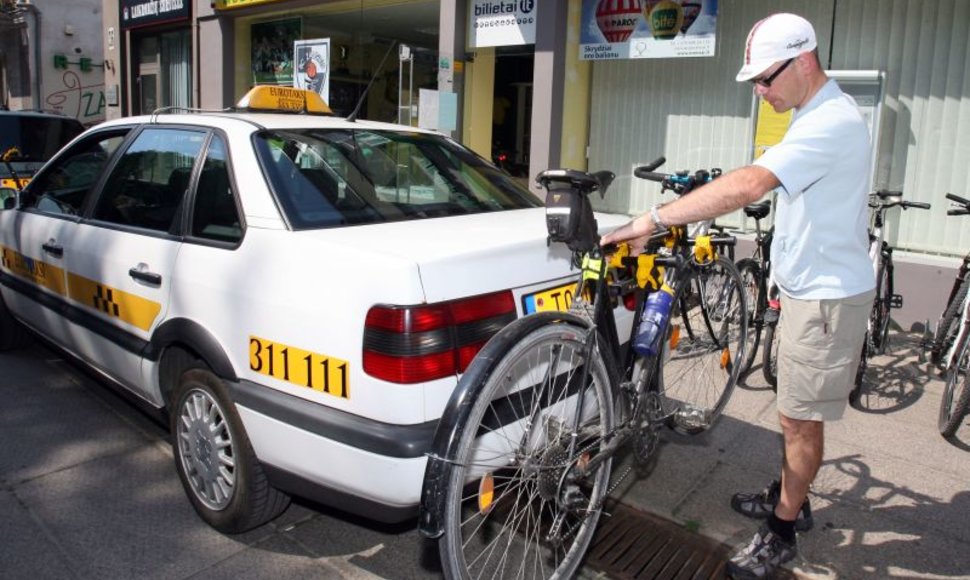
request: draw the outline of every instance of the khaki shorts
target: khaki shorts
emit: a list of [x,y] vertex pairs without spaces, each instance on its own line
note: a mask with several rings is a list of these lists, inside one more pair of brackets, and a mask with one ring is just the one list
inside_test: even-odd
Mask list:
[[853,387],[867,328],[867,322],[875,294],[875,290],[842,299],[800,300],[782,295],[781,317],[779,325],[778,377],[777,406],[780,413],[792,419],[820,421],[841,419],[848,402],[848,396]]

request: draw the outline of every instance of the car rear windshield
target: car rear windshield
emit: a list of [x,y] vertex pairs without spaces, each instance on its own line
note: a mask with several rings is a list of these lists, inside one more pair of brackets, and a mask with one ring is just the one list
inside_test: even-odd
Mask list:
[[77,120],[68,117],[61,118],[22,114],[0,114],[0,154],[14,147],[20,152],[17,161],[41,163],[50,159],[62,147],[83,131],[83,127]]
[[540,200],[516,183],[513,179],[456,142],[438,135],[386,131],[317,129],[262,131],[255,136],[255,146],[265,175],[291,227],[298,229],[318,228],[482,213],[542,206]]

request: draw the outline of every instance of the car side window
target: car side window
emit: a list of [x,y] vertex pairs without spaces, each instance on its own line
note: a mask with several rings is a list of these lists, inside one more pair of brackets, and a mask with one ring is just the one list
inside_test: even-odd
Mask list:
[[234,197],[228,170],[226,148],[223,139],[214,135],[209,146],[196,188],[195,202],[192,214],[192,235],[196,237],[227,242],[238,242],[242,237],[241,221]]
[[35,209],[46,213],[68,215],[79,215],[86,199],[99,179],[106,166],[107,162],[126,137],[127,130],[96,134],[73,145],[70,149],[53,161],[31,182],[21,198],[21,207],[27,209]]
[[206,135],[206,131],[166,128],[149,128],[142,131],[127,150],[122,154],[107,180],[92,217],[101,221],[168,233],[172,227],[188,185],[188,179],[195,161],[199,157]]

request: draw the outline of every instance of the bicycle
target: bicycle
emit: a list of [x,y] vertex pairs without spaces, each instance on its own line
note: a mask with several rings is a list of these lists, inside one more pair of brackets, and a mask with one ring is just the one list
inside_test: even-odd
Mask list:
[[[737,261],[736,265],[742,279],[746,293],[748,313],[748,339],[746,343],[746,356],[740,371],[741,378],[746,376],[753,364],[766,322],[766,314],[769,308],[770,288],[770,247],[773,235],[773,227],[762,231],[761,222],[770,212],[771,203],[769,199],[761,202],[746,206],[743,210],[745,214],[755,220],[756,235],[755,239],[756,249],[751,257]],[[765,345],[771,343],[766,335]]]
[[[593,191],[605,192],[613,174],[552,170],[541,173],[536,180],[547,190],[547,224],[551,241],[567,244],[580,268],[574,300],[568,312],[539,312],[516,320],[492,338],[468,367],[443,413],[428,458],[419,519],[421,534],[437,539],[445,578],[529,576],[568,578],[575,573],[589,545],[608,493],[613,456],[632,445],[636,465],[646,463],[654,452],[662,425],[684,434],[707,432],[720,416],[737,380],[746,328],[744,295],[736,268],[718,252],[736,241],[732,236],[689,235],[682,226],[652,236],[643,255],[631,257],[627,246],[602,249],[588,197]],[[646,291],[659,291],[665,284],[673,290],[672,309],[653,345],[657,353],[644,357],[621,347],[613,311],[621,295],[637,291],[637,314],[642,310]],[[653,173],[662,161],[635,170],[637,176],[661,181],[665,188],[690,188],[696,179]],[[630,472],[630,467],[616,480],[613,489]]]
[[871,210],[869,237],[870,243],[869,253],[876,279],[876,294],[867,324],[867,331],[853,388],[850,394],[850,403],[857,404],[864,393],[864,377],[870,357],[884,354],[888,343],[888,334],[890,322],[890,310],[901,308],[903,304],[903,297],[899,294],[894,293],[894,268],[892,255],[894,248],[883,238],[884,215],[890,208],[899,207],[905,210],[912,208],[930,209],[931,204],[922,202],[911,202],[902,200],[902,191],[880,190],[870,194],[869,206]]
[[[970,287],[970,282],[967,282],[970,271],[970,251],[964,257],[948,297],[945,308],[938,323],[936,331],[931,340],[924,339],[924,350],[929,349],[930,361],[933,365],[941,366],[943,356],[952,344],[955,333],[953,324],[961,313],[960,307]],[[963,208],[949,209],[946,215],[967,215],[968,200],[948,192],[945,197],[956,204],[965,206]],[[925,353],[921,352],[921,356],[925,356]]]
[[[964,418],[970,411],[970,362],[970,301],[967,290],[968,286],[967,275],[970,253],[968,253],[959,270],[937,329],[934,340],[924,346],[930,350],[934,365],[941,367],[945,374],[945,383],[938,418],[938,429],[941,435],[947,438],[952,437],[960,427]],[[947,215],[970,215],[970,200],[948,193],[945,197],[959,207],[948,209]],[[926,355],[921,352],[921,359]]]

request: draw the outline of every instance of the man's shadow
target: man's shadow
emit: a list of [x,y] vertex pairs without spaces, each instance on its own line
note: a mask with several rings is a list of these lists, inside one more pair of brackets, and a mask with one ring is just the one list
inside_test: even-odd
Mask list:
[[[874,578],[907,577],[907,574],[966,578],[970,569],[965,549],[970,539],[970,530],[965,523],[970,514],[970,490],[959,491],[947,502],[874,477],[869,468],[856,454],[824,462],[816,483],[823,487],[838,487],[836,491],[816,493],[812,495],[833,503],[814,514],[816,530],[802,536],[800,542],[817,554],[804,565],[805,571],[821,573],[828,567],[822,563],[828,561],[840,578]],[[837,485],[825,486],[826,480],[839,481]],[[847,489],[844,482],[854,478],[854,483]]]

